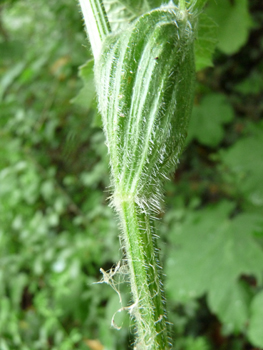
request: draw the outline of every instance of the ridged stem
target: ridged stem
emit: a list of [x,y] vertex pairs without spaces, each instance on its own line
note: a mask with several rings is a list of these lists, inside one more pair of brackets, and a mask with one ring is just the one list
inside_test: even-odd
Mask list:
[[109,24],[105,9],[102,0],[79,0],[84,19],[92,49],[95,61],[99,56],[103,40],[111,31],[110,24]]
[[163,350],[170,349],[168,338],[166,314],[160,272],[160,268],[158,265],[158,251],[156,245],[156,235],[154,229],[154,224],[149,213],[142,213],[141,209],[131,198],[125,197],[129,199],[119,201],[118,209],[123,231],[123,242],[129,267],[130,281],[133,298],[133,304],[130,308],[131,316],[135,318],[137,334],[137,341],[134,349],[139,350]]

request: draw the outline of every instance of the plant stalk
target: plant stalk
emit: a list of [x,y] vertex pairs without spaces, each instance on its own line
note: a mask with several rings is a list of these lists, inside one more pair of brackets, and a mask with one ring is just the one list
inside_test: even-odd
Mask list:
[[87,31],[91,45],[95,61],[99,56],[101,49],[102,43],[104,39],[111,31],[110,26],[102,0],[79,0],[85,23]]
[[130,281],[133,298],[133,304],[130,308],[130,315],[135,318],[138,339],[136,343],[135,350],[163,350],[170,349],[167,332],[167,325],[165,303],[163,295],[160,268],[158,264],[158,251],[156,245],[156,236],[153,222],[150,213],[142,213],[141,209],[132,199],[124,200],[119,203],[118,209],[123,231],[123,242],[129,267]]
[[179,7],[181,11],[184,11],[186,8],[185,0],[179,0]]
[[[123,195],[115,201],[117,211],[119,215],[122,228],[122,240],[124,247],[129,270],[130,281],[133,298],[133,304],[128,308],[131,315],[135,320],[137,334],[137,338],[134,350],[167,350],[171,348],[168,338],[167,325],[167,321],[164,298],[162,289],[161,270],[158,259],[158,253],[153,219],[154,215],[150,210],[144,212],[136,202],[133,195]],[[82,9],[95,61],[99,57],[103,40],[110,32],[110,28],[103,4],[102,0],[79,0]]]

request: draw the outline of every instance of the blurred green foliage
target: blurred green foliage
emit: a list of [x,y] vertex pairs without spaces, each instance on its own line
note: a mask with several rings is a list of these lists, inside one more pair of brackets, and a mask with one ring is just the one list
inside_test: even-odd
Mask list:
[[[0,350],[7,350],[103,350],[131,349],[130,323],[125,311],[116,314],[115,323],[123,328],[119,331],[110,327],[112,317],[121,306],[117,294],[107,285],[93,283],[101,280],[100,267],[107,271],[122,258],[115,215],[108,206],[109,178],[107,151],[94,95],[91,54],[77,4],[68,0],[59,1],[6,0],[0,4],[0,267]],[[262,23],[263,12],[258,1],[234,0],[215,1],[210,0],[200,23],[196,47],[198,75],[195,104],[189,130],[188,145],[173,180],[166,185],[167,200],[165,214],[159,224],[161,253],[166,275],[167,300],[175,350],[233,350],[263,348],[263,221],[262,153],[263,145],[262,101],[263,47]],[[145,1],[122,1],[123,23],[144,11]],[[124,306],[129,304],[130,297],[125,275],[121,280],[115,281],[122,294]],[[211,56],[215,42],[213,34],[217,25],[218,41],[213,67],[200,70],[211,65]],[[106,1],[109,11],[120,10],[120,2]],[[159,6],[159,1],[149,1],[148,6]]]

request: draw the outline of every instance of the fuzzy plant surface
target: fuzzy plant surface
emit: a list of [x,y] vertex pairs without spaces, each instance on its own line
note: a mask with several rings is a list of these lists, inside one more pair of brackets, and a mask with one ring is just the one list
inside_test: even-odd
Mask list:
[[193,102],[195,79],[194,39],[198,14],[205,1],[198,1],[187,2],[180,0],[178,4],[170,2],[137,17],[122,30],[112,33],[107,18],[103,2],[99,0],[80,0],[82,10],[95,60],[94,71],[99,108],[102,118],[110,160],[111,176],[111,203],[118,214],[121,228],[121,240],[125,254],[122,263],[128,265],[130,283],[133,303],[126,308],[135,322],[136,340],[134,346],[135,350],[166,350],[172,347],[169,338],[168,323],[162,279],[162,269],[159,261],[157,243],[157,234],[155,230],[155,219],[162,210],[163,196],[163,182],[178,163],[179,157],[183,149]]

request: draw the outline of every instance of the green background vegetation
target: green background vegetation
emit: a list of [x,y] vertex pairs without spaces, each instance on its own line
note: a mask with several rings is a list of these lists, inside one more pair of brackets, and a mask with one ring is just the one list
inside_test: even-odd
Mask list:
[[[8,0],[0,3],[0,350],[118,350],[131,349],[132,340],[130,320],[124,311],[115,316],[115,323],[122,326],[120,332],[110,327],[112,316],[121,307],[116,292],[106,284],[93,284],[101,279],[100,267],[107,271],[122,258],[115,215],[108,206],[109,171],[107,153],[95,102],[91,63],[78,70],[92,56],[76,1],[66,0],[56,1]],[[210,0],[205,11],[211,18],[204,20],[200,30],[196,49],[198,53],[196,98],[189,130],[187,146],[177,170],[166,187],[165,214],[159,222],[161,255],[166,276],[165,284],[174,350],[242,350],[263,349],[263,117],[263,10],[261,2],[256,0]],[[125,274],[115,284],[122,294],[124,305],[131,302]],[[140,1],[126,1],[127,6],[125,17],[132,17],[139,7]],[[210,65],[215,28],[211,19],[217,24],[218,39],[212,67],[204,68]],[[113,10],[120,6],[116,0],[111,5]],[[159,2],[151,0],[151,6],[156,6]],[[84,88],[79,74],[85,82]]]

